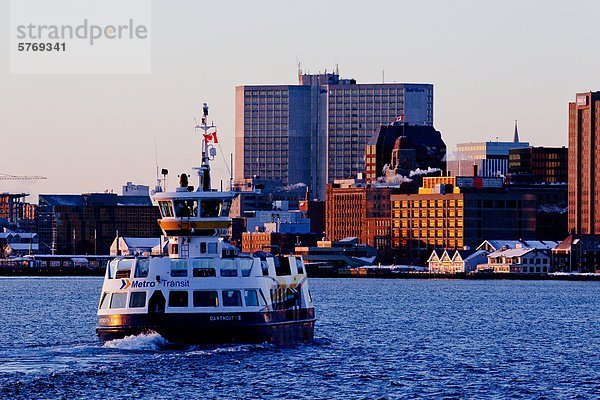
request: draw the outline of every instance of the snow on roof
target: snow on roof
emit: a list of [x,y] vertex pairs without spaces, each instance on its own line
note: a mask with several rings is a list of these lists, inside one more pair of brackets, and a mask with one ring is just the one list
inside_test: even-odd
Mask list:
[[515,249],[499,250],[494,252],[488,255],[490,256],[487,256],[491,258],[506,257],[510,258],[515,257],[519,257],[524,255],[535,250],[537,250],[533,248],[518,248],[520,249]]
[[518,247],[528,248],[545,249],[551,249],[557,246],[559,242],[553,241],[548,241],[526,240],[486,240],[477,248],[479,249],[487,243],[495,250],[500,250],[504,247],[514,249]]

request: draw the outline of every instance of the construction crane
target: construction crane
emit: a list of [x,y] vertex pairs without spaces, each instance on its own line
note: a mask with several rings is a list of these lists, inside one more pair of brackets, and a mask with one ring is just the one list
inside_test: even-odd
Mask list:
[[47,178],[43,176],[20,176],[1,173],[0,174],[0,180],[46,180]]

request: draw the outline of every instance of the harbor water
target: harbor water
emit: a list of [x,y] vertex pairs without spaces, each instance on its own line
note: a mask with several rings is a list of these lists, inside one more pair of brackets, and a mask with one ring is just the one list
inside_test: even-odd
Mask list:
[[144,335],[103,343],[95,336],[96,309],[103,278],[0,278],[1,299],[0,348],[0,398],[179,398],[368,399],[423,398],[600,399],[600,283],[596,282],[336,279],[312,279],[310,288],[317,307],[316,339],[313,343],[282,347],[266,345],[182,346],[169,343],[157,335]]

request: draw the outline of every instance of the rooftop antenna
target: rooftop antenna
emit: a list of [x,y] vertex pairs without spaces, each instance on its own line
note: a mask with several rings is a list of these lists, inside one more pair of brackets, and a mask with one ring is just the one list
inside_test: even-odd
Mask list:
[[382,68],[382,83],[385,83],[385,70],[386,69]]
[[337,62],[335,65],[335,74],[339,76],[339,65]]

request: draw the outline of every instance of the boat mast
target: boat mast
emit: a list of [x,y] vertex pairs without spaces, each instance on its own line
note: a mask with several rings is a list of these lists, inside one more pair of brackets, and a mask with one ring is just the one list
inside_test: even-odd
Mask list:
[[201,129],[203,138],[202,151],[202,160],[201,165],[198,169],[198,178],[199,182],[198,187],[198,191],[211,191],[210,164],[209,164],[211,155],[208,150],[214,150],[214,148],[207,143],[215,140],[213,136],[216,132],[207,132],[212,129],[217,127],[213,124],[208,125],[207,118],[208,120],[209,108],[206,102],[203,105],[203,114],[200,125],[195,126],[196,130]]

